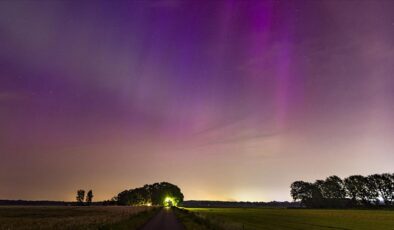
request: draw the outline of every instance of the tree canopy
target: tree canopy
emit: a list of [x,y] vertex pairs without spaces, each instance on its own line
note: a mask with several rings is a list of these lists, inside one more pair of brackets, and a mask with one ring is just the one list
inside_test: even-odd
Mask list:
[[81,189],[77,191],[77,194],[76,199],[78,204],[81,205],[83,204],[84,199],[85,195],[85,191]]
[[93,198],[93,194],[92,190],[89,190],[86,196],[86,204],[89,205],[92,203]]
[[291,195],[295,201],[300,201],[303,206],[317,208],[338,208],[362,206],[382,205],[389,206],[393,206],[394,194],[394,174],[385,173],[383,174],[376,174],[365,177],[361,175],[353,175],[348,177],[343,180],[337,176],[332,176],[328,177],[324,180],[317,180],[313,183],[301,181],[296,181],[291,184]]
[[173,206],[177,206],[181,202],[182,202],[184,197],[179,187],[173,184],[166,182],[162,182],[160,183],[148,184],[138,188],[126,190],[119,193],[116,198],[118,205],[150,205]]

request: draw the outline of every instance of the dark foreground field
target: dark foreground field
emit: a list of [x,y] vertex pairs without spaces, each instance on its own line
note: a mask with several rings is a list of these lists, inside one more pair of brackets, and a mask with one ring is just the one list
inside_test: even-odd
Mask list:
[[[301,209],[267,208],[207,208],[165,209],[158,213],[159,209],[150,207],[110,206],[84,207],[60,207],[8,206],[9,207],[0,206],[0,230],[38,229],[42,230],[51,229],[71,229],[80,230],[99,229],[128,230],[139,229],[143,226],[147,229],[162,229],[166,226],[180,226],[176,229],[183,229],[179,222],[188,230],[204,230],[208,229],[225,230],[250,230],[254,229],[269,230],[326,230],[330,229],[347,230],[394,230],[394,211],[374,210],[323,210]],[[160,215],[164,211],[166,211],[166,215]],[[176,214],[177,220],[172,212]]]
[[[322,210],[300,209],[284,209],[262,208],[187,208],[190,212],[205,221],[210,223],[210,226],[215,226],[224,229],[251,229],[274,230],[288,229],[303,230],[326,230],[330,229],[353,230],[394,230],[394,211],[372,210]],[[187,223],[185,224],[191,226],[187,229],[200,229],[204,226],[199,227],[193,223]]]
[[64,207],[60,206],[54,207],[17,206],[0,206],[0,230],[7,230],[38,229],[42,230],[51,229],[71,229],[75,230],[104,229],[126,229],[130,230],[139,228],[141,226],[153,216],[156,212],[155,208],[145,207],[123,207],[119,206],[77,207]]

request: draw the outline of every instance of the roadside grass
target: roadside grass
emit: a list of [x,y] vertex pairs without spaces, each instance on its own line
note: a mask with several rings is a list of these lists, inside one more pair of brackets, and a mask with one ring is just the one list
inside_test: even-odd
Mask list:
[[30,206],[0,206],[0,230],[17,230],[36,229],[45,230],[50,229],[69,230],[67,229],[80,230],[107,229],[136,229],[141,226],[153,216],[158,210],[158,208],[150,207],[110,206],[69,207],[57,206],[44,207]]
[[186,208],[190,212],[220,229],[230,230],[246,230],[258,229],[275,230],[281,229],[314,230],[325,230],[329,229],[352,230],[394,230],[394,212],[387,210],[334,210],[300,209],[259,208]]
[[202,218],[196,215],[196,214],[185,209],[177,208],[173,208],[175,214],[179,221],[184,225],[187,230],[206,230],[217,229],[208,222],[206,221]]
[[152,209],[145,211],[143,211],[129,217],[129,218],[116,223],[108,224],[101,226],[98,227],[99,230],[134,230],[138,229],[144,225],[146,223],[154,216],[155,216],[160,208],[152,208]]
[[213,216],[202,215],[202,214],[196,212],[192,212],[186,209],[182,208],[174,208],[175,213],[178,219],[180,220],[187,230],[233,230],[242,229],[242,224]]

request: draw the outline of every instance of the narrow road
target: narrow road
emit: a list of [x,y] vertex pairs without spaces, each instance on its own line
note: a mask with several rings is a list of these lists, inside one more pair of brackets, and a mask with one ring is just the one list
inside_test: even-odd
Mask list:
[[146,224],[140,229],[142,230],[183,230],[185,229],[182,224],[178,221],[174,213],[171,209],[167,208],[163,208],[163,209],[159,211],[159,213],[155,216]]

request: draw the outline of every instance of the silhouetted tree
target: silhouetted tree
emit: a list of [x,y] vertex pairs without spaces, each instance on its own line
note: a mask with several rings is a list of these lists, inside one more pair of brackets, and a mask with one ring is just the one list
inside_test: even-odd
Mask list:
[[[343,208],[349,205],[349,202],[347,198],[346,200],[346,191],[344,187],[343,182],[338,176],[331,176],[327,178],[325,179],[327,180],[319,180],[315,182],[316,186],[318,187],[321,194],[321,198],[322,199],[318,200],[315,199],[315,203],[314,207],[322,208],[320,207],[329,208]],[[316,205],[316,202],[319,202],[319,205]]]
[[344,180],[346,189],[348,193],[348,194],[355,203],[359,203],[360,201],[364,204],[368,202],[366,196],[367,193],[366,188],[366,178],[360,175],[352,175],[354,176],[350,176]]
[[365,177],[360,175],[354,175],[350,176],[343,181],[337,176],[331,176],[324,180],[316,180],[313,184],[302,181],[297,181],[291,184],[291,195],[296,202],[298,200],[307,207],[318,208],[340,208],[353,207],[362,205],[364,206],[381,205],[380,199],[384,200],[384,205],[388,206],[393,204],[394,196],[394,174],[384,173],[386,174],[376,174]]
[[319,208],[323,208],[325,204],[324,203],[324,199],[322,193],[322,186],[324,185],[324,181],[322,180],[317,180],[310,186],[312,196],[311,199],[307,200],[307,201],[306,205],[309,207]]
[[372,183],[374,188],[375,188],[380,196],[383,200],[385,205],[390,205],[392,204],[394,189],[394,184],[391,180],[391,175],[387,173],[383,174],[374,174],[370,176],[369,177],[370,183]]
[[166,182],[162,182],[160,183],[156,183],[152,185],[151,190],[151,200],[153,204],[159,205],[163,205],[167,197],[171,197],[172,199],[173,205],[175,205],[182,202],[184,197],[179,187],[170,183]]
[[323,197],[329,199],[342,199],[346,198],[346,190],[344,186],[344,181],[343,183],[342,179],[337,176],[334,175],[334,176],[327,177],[323,184],[321,188],[322,190]]
[[312,186],[314,186],[310,183],[302,181],[296,181],[291,184],[291,196],[292,196],[294,201],[299,201],[302,203],[300,204],[306,205],[307,200],[311,199],[312,197]]
[[89,205],[92,203],[93,198],[93,194],[92,190],[89,190],[86,196],[86,204]]
[[382,175],[384,183],[383,190],[381,194],[382,197],[385,202],[386,205],[393,205],[394,203],[394,173],[392,174],[386,173]]
[[117,195],[117,201],[119,205],[146,205],[150,204],[155,205],[164,205],[165,199],[170,197],[174,205],[183,201],[183,195],[180,189],[175,185],[165,182],[156,183],[149,185],[145,185],[142,187],[123,191]]
[[345,179],[345,186],[352,200],[358,203],[359,202],[364,205],[369,205],[377,199],[378,195],[378,194],[374,185],[370,178],[359,175],[354,175]]
[[387,188],[390,192],[391,190],[391,197],[390,201],[393,206],[394,198],[394,173],[392,174],[390,174],[389,177],[391,181],[391,186],[387,186]]
[[379,192],[378,187],[373,176],[370,175],[370,176],[365,177],[366,181],[366,185],[365,185],[367,205],[374,204],[380,205],[379,204]]
[[76,198],[77,202],[79,205],[83,205],[83,203],[85,196],[85,191],[81,189],[77,191],[77,195]]

